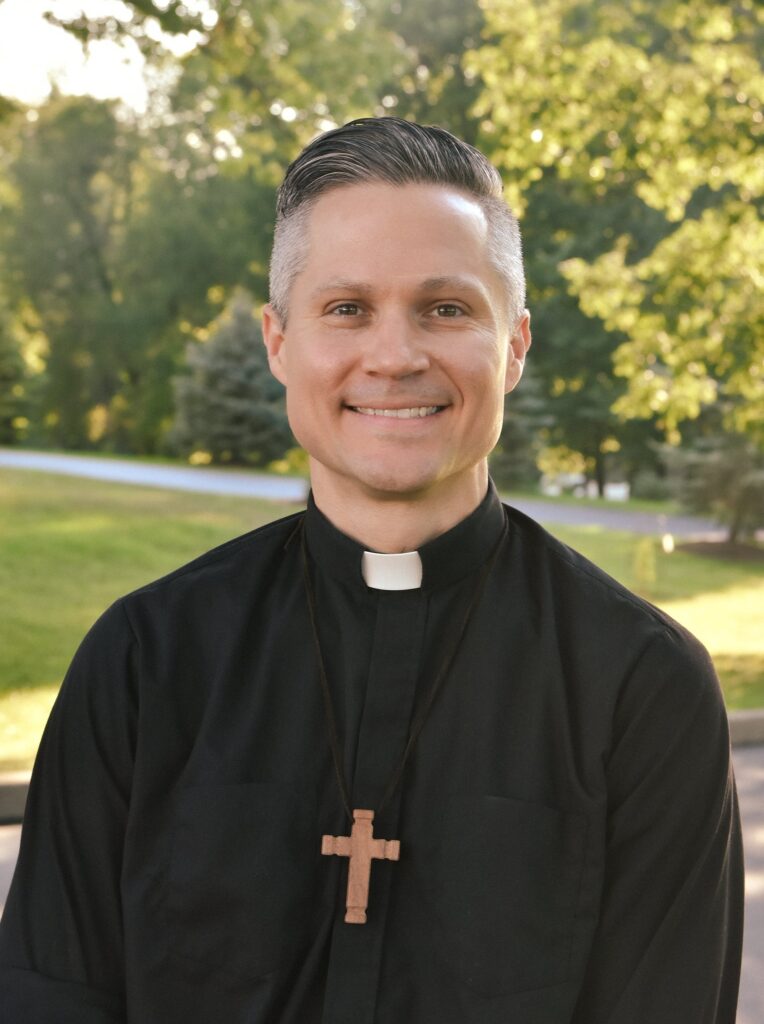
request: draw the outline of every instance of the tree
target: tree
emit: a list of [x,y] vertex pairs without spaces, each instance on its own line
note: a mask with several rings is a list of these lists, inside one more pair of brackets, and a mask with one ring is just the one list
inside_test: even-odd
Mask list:
[[[22,350],[22,339],[17,318],[5,292],[5,280],[7,276],[2,267],[2,252],[0,249],[0,279],[4,284],[0,297],[0,444],[13,444],[21,433],[20,427],[22,416],[26,409],[25,379],[26,371]],[[10,148],[21,120],[19,105],[0,96],[0,211],[11,204],[15,196],[7,177],[7,167],[10,156]]]
[[229,173],[207,174],[204,158],[195,160],[191,153],[183,166],[170,166],[144,158],[141,169],[142,182],[136,192],[120,250],[119,269],[125,319],[130,325],[132,344],[124,354],[120,386],[117,396],[119,407],[112,410],[112,428],[120,430],[121,446],[140,451],[155,451],[172,418],[173,402],[171,379],[179,371],[188,341],[220,311],[226,295],[238,285],[266,297],[268,231],[274,205],[272,188],[247,177]]
[[50,22],[66,29],[85,45],[95,39],[119,40],[128,37],[136,41],[143,50],[153,55],[160,44],[157,29],[172,36],[204,31],[204,19],[194,12],[181,0],[161,0],[157,4],[151,0],[123,0],[121,7],[128,12],[128,16],[120,16],[113,11],[100,15],[92,16],[84,12],[76,17],[61,18],[53,12],[47,12],[45,16]]
[[764,11],[750,0],[722,6],[712,0],[671,0],[625,5],[607,0],[592,4],[574,0],[484,0],[488,44],[467,56],[468,65],[483,78],[484,90],[475,112],[482,118],[483,140],[507,175],[510,195],[520,206],[531,208],[538,189],[559,188],[578,192],[578,208],[602,223],[601,213],[621,197],[629,210],[625,220],[612,216],[597,248],[560,254],[559,266],[583,314],[601,331],[603,325],[624,389],[612,395],[612,406],[620,416],[656,416],[667,435],[677,441],[677,426],[719,395],[727,402],[730,422],[753,432],[761,421],[762,381],[761,301],[754,292],[761,275],[761,227],[754,224],[763,203],[758,142],[764,117],[759,105],[764,82],[759,56],[764,42]]
[[12,315],[5,304],[0,299],[0,444],[12,444],[18,439],[26,406],[25,384],[26,372],[18,331]]
[[[447,126],[488,153],[504,173],[508,197],[522,214],[535,342],[532,354],[544,416],[545,443],[579,450],[601,487],[614,464],[632,477],[655,466],[656,426],[676,442],[680,426],[711,400],[723,403],[727,423],[753,437],[762,421],[761,306],[755,290],[761,273],[760,185],[755,144],[762,125],[760,61],[764,13],[750,0],[723,5],[707,0],[645,0],[625,6],[612,0],[422,0],[327,0],[211,0],[208,4],[127,0],[130,17],[82,18],[66,23],[80,39],[134,37],[156,67],[169,60],[157,30],[185,35],[190,47],[142,123],[123,219],[113,237],[111,270],[120,302],[106,314],[109,337],[123,339],[107,361],[113,379],[94,396],[95,368],[74,370],[51,351],[50,374],[87,414],[100,409],[107,429],[97,443],[150,452],[158,443],[171,411],[170,377],[178,370],[187,339],[219,311],[220,298],[238,284],[264,299],[274,191],[286,165],[315,133],[358,114],[393,112]],[[519,406],[514,402],[511,429],[519,425]]]
[[193,131],[209,153],[222,148],[241,149],[244,157],[277,180],[287,161],[317,132],[355,116],[389,112],[446,126],[472,142],[478,122],[469,114],[480,84],[462,65],[463,49],[478,44],[484,20],[478,0],[416,0],[397,4],[386,0],[329,0],[321,4],[308,0],[216,0],[203,11],[175,2],[163,10],[148,0],[126,1],[130,18],[115,15],[54,20],[85,42],[100,38],[135,40],[154,64],[164,59],[157,29],[185,36],[191,45],[172,97],[174,116],[186,131]]
[[475,143],[480,125],[470,110],[479,95],[481,82],[465,66],[462,59],[465,50],[478,45],[484,25],[484,18],[479,0],[412,0],[396,3],[389,0],[362,0],[368,19],[399,39],[405,62],[400,59],[380,87],[375,114],[394,113],[402,117],[447,128],[468,142]]
[[546,170],[526,195],[522,224],[528,291],[534,341],[528,360],[536,375],[539,401],[545,405],[543,443],[552,448],[564,446],[578,452],[587,471],[602,491],[613,468],[627,470],[629,477],[655,463],[655,457],[646,443],[656,433],[650,423],[629,427],[629,458],[623,460],[625,425],[612,408],[627,386],[613,374],[613,356],[622,336],[608,330],[598,319],[587,316],[571,293],[560,268],[574,255],[594,260],[608,245],[615,222],[623,229],[627,224],[647,245],[663,223],[659,216],[645,217],[643,204],[622,190],[615,190],[599,200],[589,182],[561,181],[553,170]]
[[628,390],[615,402],[615,410],[627,416],[657,415],[670,437],[676,437],[682,421],[696,418],[704,406],[716,402],[724,412],[726,427],[747,434],[764,446],[764,225],[754,208],[730,199],[723,207],[707,209],[697,218],[686,220],[643,259],[627,264],[628,239],[622,237],[614,250],[588,265],[577,259],[563,268],[586,314],[600,317],[608,330],[620,331],[626,340],[614,351],[615,372],[628,381]]
[[410,60],[399,37],[379,26],[363,3],[350,5],[344,0],[235,0],[220,0],[215,5],[216,20],[197,47],[181,61],[181,73],[170,95],[174,125],[197,151],[220,165],[233,157],[238,174],[251,174],[257,181],[277,187],[286,166],[315,134],[351,118],[367,114],[380,104],[381,82],[406,72]]
[[719,434],[715,436],[699,439],[692,445],[681,451],[668,450],[666,457],[679,483],[678,493],[681,501],[690,511],[714,514],[718,520],[729,525],[728,541],[733,544],[743,537],[754,535],[757,529],[764,527],[764,455],[752,444],[738,434]]
[[13,150],[6,160],[6,188],[0,178],[0,199],[4,214],[0,230],[4,283],[10,298],[48,339],[34,419],[45,426],[41,439],[67,447],[106,447],[117,451],[155,452],[172,417],[171,376],[178,371],[189,336],[219,312],[225,292],[240,283],[264,292],[267,262],[267,226],[273,205],[273,188],[225,174],[209,174],[206,160],[187,148],[182,165],[159,153],[159,139],[141,137],[135,126],[116,117],[111,103],[55,97],[28,121],[20,117]]
[[528,363],[518,386],[505,400],[504,421],[500,438],[489,460],[491,473],[498,485],[509,488],[536,484],[539,476],[537,461],[543,431],[549,427],[550,421],[540,382],[532,363]]
[[115,245],[128,204],[131,157],[129,146],[119,146],[116,123],[108,105],[87,99],[64,100],[56,96],[35,120],[22,122],[23,139],[7,170],[11,185],[5,204],[2,233],[6,290],[13,305],[29,302],[49,345],[45,391],[40,415],[49,425],[51,436],[62,445],[77,446],[87,440],[87,412],[93,405],[108,400],[116,387],[121,344],[120,295],[114,272]]
[[186,361],[190,373],[175,378],[176,418],[169,440],[183,453],[206,452],[217,462],[246,463],[262,466],[282,457],[293,443],[287,420],[283,397],[283,389],[270,373],[260,328],[253,315],[251,297],[241,290],[233,298],[220,318],[211,326],[208,338],[188,345]]

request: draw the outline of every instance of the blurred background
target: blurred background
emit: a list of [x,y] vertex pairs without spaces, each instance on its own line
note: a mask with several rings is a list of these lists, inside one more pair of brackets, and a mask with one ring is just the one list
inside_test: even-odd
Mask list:
[[[275,474],[305,474],[305,459],[288,431],[281,389],[267,371],[257,315],[265,300],[275,192],[287,164],[314,135],[357,116],[393,114],[447,127],[485,152],[503,174],[507,198],[521,218],[535,340],[525,379],[507,403],[503,434],[491,465],[502,490],[559,506],[617,504],[638,518],[560,522],[558,534],[696,631],[715,657],[730,708],[764,706],[764,552],[756,531],[764,527],[764,167],[760,143],[764,122],[764,9],[754,0],[612,0],[89,0],[1,0],[0,5],[0,445],[5,453],[31,449],[200,467],[247,467]],[[87,627],[110,600],[213,545],[283,511],[255,500],[128,487],[0,467],[0,768],[26,768],[66,664]],[[681,512],[703,516],[675,536],[669,524]]]

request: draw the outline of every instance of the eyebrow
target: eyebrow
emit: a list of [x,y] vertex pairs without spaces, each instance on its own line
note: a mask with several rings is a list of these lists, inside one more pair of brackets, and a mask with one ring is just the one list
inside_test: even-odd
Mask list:
[[[468,290],[485,295],[485,289],[481,282],[472,278],[459,275],[444,275],[425,279],[416,286],[416,290],[422,292],[440,291],[445,289]],[[349,294],[368,295],[374,291],[374,286],[367,282],[345,278],[335,278],[319,286],[311,293],[313,298],[318,298],[327,293],[336,292],[345,292]]]
[[480,282],[470,277],[466,277],[458,275],[449,275],[429,278],[424,280],[419,287],[421,291],[437,291],[447,289],[454,289],[458,290],[463,289],[474,291],[484,292],[484,288]]
[[334,292],[344,292],[356,294],[368,294],[372,292],[373,286],[367,283],[346,278],[337,278],[331,280],[324,284],[319,286],[311,293],[311,297],[319,297],[327,293]]

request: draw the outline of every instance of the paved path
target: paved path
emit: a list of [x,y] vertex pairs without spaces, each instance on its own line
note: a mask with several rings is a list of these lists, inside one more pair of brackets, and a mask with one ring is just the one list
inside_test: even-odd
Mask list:
[[[734,756],[744,827],[746,855],[746,916],[743,970],[737,1024],[760,1024],[764,1019],[764,745],[734,749]],[[0,826],[0,914],[5,900],[18,849],[20,826]]]
[[682,515],[667,515],[631,510],[615,506],[557,503],[553,501],[516,498],[508,494],[503,496],[507,502],[537,521],[562,525],[581,526],[593,525],[612,530],[622,530],[640,534],[659,535],[670,533],[679,538],[722,538],[726,532],[712,521],[697,517]]
[[[305,501],[307,485],[303,478],[274,476],[242,471],[178,466],[127,460],[52,454],[0,447],[0,466],[65,474],[131,484],[200,492],[255,497],[287,501]],[[507,496],[508,502],[538,521],[566,525],[596,525],[610,529],[657,535],[669,532],[678,537],[722,535],[718,525],[707,519],[678,515],[667,516],[611,506],[566,504]]]
[[307,489],[306,483],[302,478],[274,476],[242,471],[179,466],[128,460],[53,454],[0,448],[0,466],[91,478],[107,481],[188,491],[254,497],[288,501],[304,501]]

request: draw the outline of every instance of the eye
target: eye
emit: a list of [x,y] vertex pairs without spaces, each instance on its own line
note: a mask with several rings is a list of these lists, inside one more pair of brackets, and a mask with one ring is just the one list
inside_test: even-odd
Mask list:
[[442,303],[434,307],[434,312],[438,318],[455,318],[464,315],[464,311],[457,305],[450,303]]
[[360,308],[358,304],[350,302],[345,302],[333,307],[329,312],[335,315],[344,317],[355,316],[360,313]]

